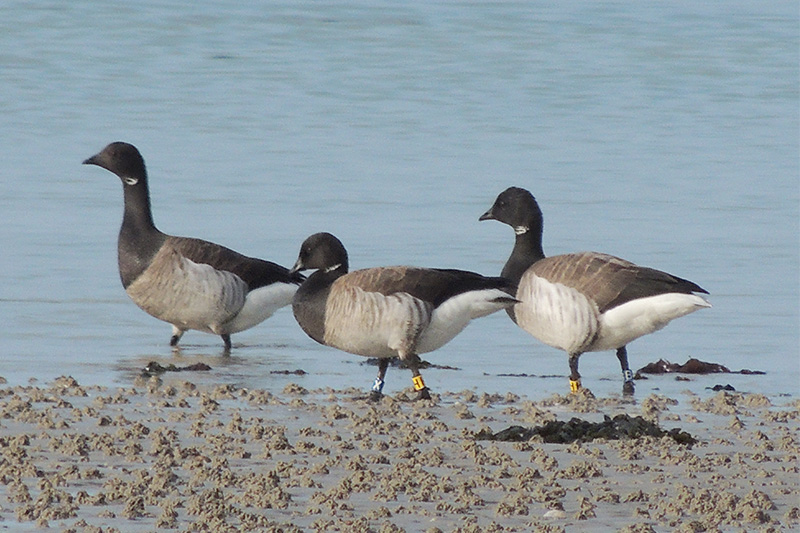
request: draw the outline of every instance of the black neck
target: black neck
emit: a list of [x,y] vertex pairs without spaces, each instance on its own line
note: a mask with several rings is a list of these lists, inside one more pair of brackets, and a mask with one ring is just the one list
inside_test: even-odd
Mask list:
[[118,258],[121,278],[125,288],[138,277],[149,265],[152,259],[163,244],[166,236],[155,227],[152,216],[148,188],[145,180],[141,180],[136,185],[124,185],[124,214],[118,242]]
[[151,206],[148,188],[146,182],[141,181],[135,185],[124,185],[124,212],[122,225],[124,232],[127,227],[139,234],[145,234],[158,231],[155,226],[152,217]]
[[516,284],[518,284],[523,274],[531,265],[545,257],[542,247],[542,235],[541,230],[531,229],[530,230],[517,234],[514,247],[510,256],[501,274],[505,278],[509,279]]

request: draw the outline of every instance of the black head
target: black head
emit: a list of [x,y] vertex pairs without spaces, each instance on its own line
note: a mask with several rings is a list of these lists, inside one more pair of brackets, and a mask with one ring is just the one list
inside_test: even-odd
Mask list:
[[496,220],[509,225],[519,234],[532,230],[541,233],[543,222],[543,216],[538,204],[532,194],[527,190],[517,187],[510,187],[499,194],[492,207],[478,219],[481,221],[486,220]]
[[312,269],[325,270],[343,269],[345,273],[349,267],[348,262],[348,255],[341,241],[333,235],[325,232],[310,235],[301,246],[297,261],[290,271],[295,272]]
[[130,144],[123,142],[115,142],[108,145],[99,153],[83,161],[83,164],[93,164],[110,171],[118,176],[122,180],[125,185],[131,186],[146,180],[146,172],[144,160],[136,147]]

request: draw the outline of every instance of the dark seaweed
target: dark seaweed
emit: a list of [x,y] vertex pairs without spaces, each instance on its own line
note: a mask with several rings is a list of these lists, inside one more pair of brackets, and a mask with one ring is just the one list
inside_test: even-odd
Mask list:
[[696,374],[729,373],[737,373],[749,375],[762,375],[766,372],[746,369],[743,369],[737,372],[731,370],[721,364],[704,362],[694,358],[690,358],[685,364],[672,363],[661,359],[656,362],[648,364],[636,371],[637,377],[641,374],[658,374],[673,373]]
[[174,364],[162,365],[157,362],[151,361],[144,368],[142,372],[143,375],[148,376],[158,375],[167,372],[192,371],[210,371],[211,367],[204,363],[197,363],[182,367],[178,367]]
[[661,429],[658,425],[639,416],[633,418],[628,415],[620,414],[612,418],[605,416],[603,422],[595,423],[584,420],[573,418],[567,422],[557,421],[548,422],[541,426],[530,428],[519,426],[513,426],[495,433],[488,431],[481,431],[475,434],[475,440],[486,440],[512,442],[526,441],[535,436],[539,436],[547,443],[568,444],[574,442],[587,442],[597,439],[615,440],[628,439],[634,439],[644,436],[650,436],[658,438],[668,436],[672,438],[678,443],[690,446],[696,443],[696,439],[686,432],[676,428],[668,431]]

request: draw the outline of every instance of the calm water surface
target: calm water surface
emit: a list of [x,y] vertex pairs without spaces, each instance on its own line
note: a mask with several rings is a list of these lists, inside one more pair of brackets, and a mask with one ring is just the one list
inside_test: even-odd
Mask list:
[[[669,377],[640,383],[639,392],[695,390],[723,382],[743,390],[800,395],[800,206],[798,9],[795,2],[736,3],[708,7],[691,1],[663,4],[578,2],[556,7],[527,2],[457,3],[244,3],[221,0],[187,8],[184,2],[91,2],[5,2],[0,9],[0,280],[0,376],[15,384],[73,374],[80,382],[128,385],[146,362],[207,362],[215,369],[202,380],[281,390],[290,380],[308,387],[370,387],[374,372],[355,357],[315,344],[300,331],[287,308],[253,330],[236,335],[233,357],[222,358],[219,338],[190,331],[178,356],[168,348],[169,326],[146,315],[127,300],[116,271],[116,238],[122,210],[121,186],[116,176],[79,163],[113,140],[137,144],[148,163],[156,224],[168,233],[201,237],[287,265],[294,263],[300,242],[313,231],[329,230],[345,241],[354,268],[391,264],[454,267],[498,274],[510,250],[514,236],[508,226],[476,220],[507,185],[522,185],[537,195],[545,214],[545,251],[550,254],[590,249],[611,253],[688,278],[709,289],[714,308],[696,313],[630,345],[633,368],[661,358],[682,363],[689,357],[768,372],[765,376],[714,376],[677,384]],[[566,391],[567,358],[516,328],[502,313],[478,321],[428,360],[462,370],[428,370],[426,380],[436,390],[512,391],[538,397]],[[617,393],[621,384],[616,360],[611,352],[583,356],[584,382],[599,394]],[[410,384],[406,370],[389,372],[387,388],[391,393]],[[271,374],[299,368],[309,373],[302,377]],[[558,377],[501,377],[509,372]]]

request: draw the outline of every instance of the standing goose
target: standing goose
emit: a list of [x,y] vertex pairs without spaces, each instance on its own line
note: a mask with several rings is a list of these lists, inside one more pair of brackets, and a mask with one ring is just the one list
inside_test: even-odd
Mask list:
[[578,366],[579,355],[588,351],[616,350],[624,378],[623,393],[630,394],[634,392],[633,375],[628,366],[626,345],[637,338],[661,329],[674,319],[711,305],[696,293],[709,293],[692,282],[654,269],[638,266],[628,261],[609,255],[593,252],[574,253],[545,258],[542,247],[543,215],[535,199],[526,189],[511,187],[500,194],[492,206],[479,220],[498,220],[512,227],[516,235],[515,246],[501,273],[519,286],[515,297],[521,302],[508,310],[510,317],[523,329],[544,343],[567,352],[569,358],[571,391],[576,391],[581,388]]
[[152,216],[145,164],[138,150],[131,144],[116,141],[82,163],[101,167],[117,175],[123,183],[124,199],[124,214],[118,241],[118,262],[121,281],[127,293],[136,305],[154,317],[172,324],[174,330],[169,344],[176,347],[184,332],[191,329],[221,335],[227,352],[231,346],[230,335],[250,328],[269,318],[277,309],[289,305],[304,277],[274,263],[245,256],[222,246],[198,239],[166,235],[155,227]]
[[303,242],[293,272],[310,269],[317,269],[302,285],[294,297],[293,312],[301,328],[315,341],[354,354],[379,358],[379,370],[370,396],[375,401],[381,397],[386,371],[391,357],[397,356],[411,368],[413,385],[422,400],[431,398],[419,371],[419,354],[435,350],[447,343],[463,330],[472,319],[482,317],[513,305],[517,301],[508,293],[513,292],[512,284],[504,278],[490,278],[468,271],[421,268],[405,266],[371,268],[348,273],[348,254],[339,239],[328,233],[316,233]]

